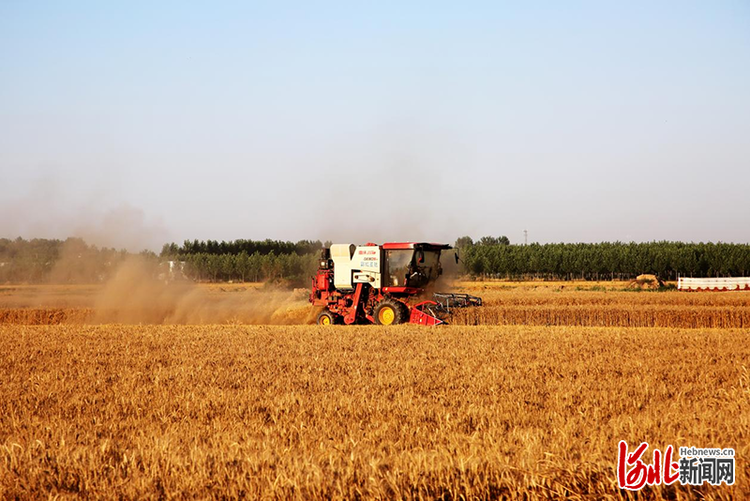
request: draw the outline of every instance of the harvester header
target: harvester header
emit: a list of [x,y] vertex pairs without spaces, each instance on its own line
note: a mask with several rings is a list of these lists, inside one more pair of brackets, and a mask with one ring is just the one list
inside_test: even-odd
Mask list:
[[384,325],[407,323],[426,325],[436,325],[444,323],[452,308],[481,305],[481,298],[464,294],[436,293],[426,299],[427,291],[436,281],[443,271],[440,261],[441,251],[451,249],[451,245],[423,242],[398,242],[379,245],[371,243],[365,245],[335,244],[322,251],[319,268],[313,280],[310,301],[313,305],[323,308],[316,321],[321,325],[338,324],[372,323]]

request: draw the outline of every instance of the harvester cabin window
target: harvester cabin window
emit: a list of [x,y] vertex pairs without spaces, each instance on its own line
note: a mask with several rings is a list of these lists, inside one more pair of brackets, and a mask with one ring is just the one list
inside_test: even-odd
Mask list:
[[405,286],[407,277],[412,261],[414,255],[414,251],[410,249],[406,250],[386,250],[386,261],[388,280],[388,285],[401,287]]
[[415,251],[414,263],[409,272],[407,282],[407,286],[421,288],[427,286],[431,280],[437,279],[440,274],[439,252],[419,249]]
[[417,267],[423,276],[428,280],[433,279],[437,279],[440,274],[440,264],[439,262],[440,256],[439,252],[433,251],[421,251],[417,251]]

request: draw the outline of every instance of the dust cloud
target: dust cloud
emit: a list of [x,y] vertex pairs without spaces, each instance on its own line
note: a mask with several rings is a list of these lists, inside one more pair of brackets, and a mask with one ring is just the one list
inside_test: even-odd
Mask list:
[[121,264],[113,277],[104,286],[94,301],[93,323],[158,324],[272,324],[280,325],[312,323],[315,312],[307,300],[307,290],[288,290],[265,287],[251,288],[236,288],[229,291],[215,291],[189,281],[166,283],[155,278],[150,264],[138,257],[132,257]]
[[422,296],[423,299],[432,299],[432,295],[437,292],[442,293],[447,293],[454,292],[456,287],[456,283],[460,278],[461,273],[454,256],[456,251],[452,249],[442,251],[440,259],[442,269],[442,273],[435,281],[430,283],[425,287],[425,291]]
[[[97,285],[92,281],[72,283],[67,279],[89,277],[92,271],[101,269],[86,259],[81,253],[86,249],[77,248],[74,240],[66,247],[54,272],[63,283],[26,287],[14,303],[4,306],[23,310],[23,315],[29,316],[36,311],[43,316],[54,312],[49,322],[103,324],[192,324],[300,325],[313,323],[320,309],[312,307],[308,301],[309,289],[291,289],[259,284],[198,284],[186,278],[164,281],[164,268],[153,258],[142,255],[122,254],[102,285]],[[451,292],[458,275],[453,253],[449,251],[443,254],[443,275],[425,291],[424,299],[432,299],[432,292]]]
[[158,251],[163,243],[173,237],[165,222],[159,215],[147,215],[144,209],[110,195],[110,184],[103,183],[92,186],[76,197],[59,189],[66,179],[56,173],[45,173],[34,179],[26,189],[14,194],[6,193],[0,196],[0,237],[9,238],[22,237],[28,239],[38,238],[65,239],[72,237],[83,238],[88,244],[137,252],[145,249]]

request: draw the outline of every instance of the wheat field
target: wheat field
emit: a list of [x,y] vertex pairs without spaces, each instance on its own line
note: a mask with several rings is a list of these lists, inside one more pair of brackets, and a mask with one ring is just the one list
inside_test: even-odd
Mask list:
[[136,498],[361,499],[479,499],[509,497],[595,499],[624,497],[616,482],[617,441],[648,442],[654,447],[711,446],[736,448],[738,477],[734,486],[687,488],[678,484],[641,491],[640,497],[672,499],[730,499],[750,496],[748,459],[750,447],[750,330],[730,329],[600,328],[573,326],[346,327],[211,325],[64,325],[34,326],[0,325],[0,498]]
[[649,327],[706,329],[717,328],[750,328],[750,292],[715,293],[711,292],[689,293],[674,291],[633,291],[608,283],[585,284],[585,282],[568,284],[558,282],[484,283],[464,282],[463,287],[469,292],[482,296],[484,300],[484,307],[457,311],[451,319],[451,323],[459,325],[557,325],[611,327]]
[[[291,291],[264,289],[260,284],[204,284],[187,287],[143,287],[142,276],[132,280],[104,289],[91,286],[0,286],[0,323],[35,325],[124,323],[175,324],[296,324],[313,323],[315,316],[307,301],[308,290],[302,289]],[[725,328],[750,328],[750,292],[698,293],[635,291],[624,289],[624,284],[616,282],[459,282],[448,288],[478,295],[484,299],[484,307],[455,311],[448,321],[456,325],[510,325],[691,328],[698,329]]]

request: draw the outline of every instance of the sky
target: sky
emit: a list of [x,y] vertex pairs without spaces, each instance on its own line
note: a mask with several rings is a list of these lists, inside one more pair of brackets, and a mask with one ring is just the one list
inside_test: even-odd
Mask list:
[[315,239],[357,243],[410,240],[452,243],[459,236],[507,235],[513,243],[540,242],[652,241],[659,240],[750,242],[750,1],[523,2],[55,2],[0,1],[0,237],[53,238],[80,236],[95,244],[137,250],[190,239]]

